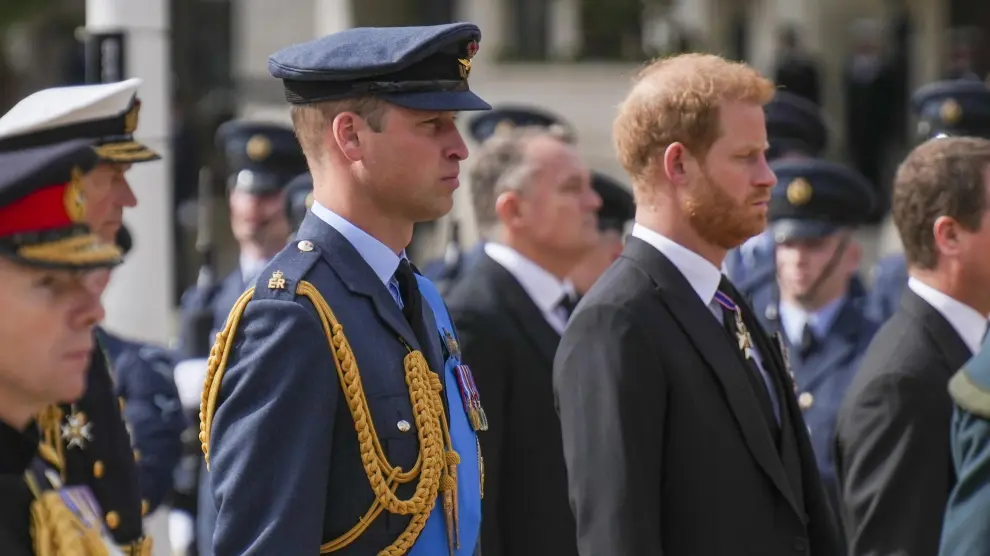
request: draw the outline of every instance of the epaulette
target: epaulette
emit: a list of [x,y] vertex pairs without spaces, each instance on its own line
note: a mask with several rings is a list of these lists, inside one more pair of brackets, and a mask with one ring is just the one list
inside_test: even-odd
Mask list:
[[253,299],[267,299],[291,301],[295,299],[297,287],[320,258],[319,248],[313,242],[306,240],[300,240],[295,244],[295,248],[286,248],[275,257],[257,279]]
[[254,286],[245,291],[230,310],[222,329],[217,335],[207,363],[207,371],[201,396],[200,413],[200,440],[208,470],[210,465],[209,447],[212,422],[216,407],[223,376],[239,322],[247,306],[251,301],[260,299],[294,301],[300,293],[298,287],[320,256],[320,252],[314,243],[308,240],[301,240],[296,243],[295,248],[284,248],[268,265],[258,278]]
[[952,378],[949,383],[949,393],[957,405],[962,409],[984,419],[990,419],[990,349],[983,349],[966,363]]

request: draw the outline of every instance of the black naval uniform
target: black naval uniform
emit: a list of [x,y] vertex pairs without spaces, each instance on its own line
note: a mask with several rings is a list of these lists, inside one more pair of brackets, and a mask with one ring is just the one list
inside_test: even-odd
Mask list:
[[30,503],[34,499],[23,476],[36,455],[39,438],[36,426],[32,423],[25,432],[19,431],[0,420],[0,548],[5,556],[34,556],[30,531]]
[[[89,487],[98,500],[105,515],[105,524],[114,538],[128,556],[142,554],[141,546],[144,541],[142,529],[143,508],[138,472],[129,432],[121,414],[123,402],[115,394],[108,358],[101,347],[96,346],[88,372],[86,392],[77,403],[49,407],[39,420],[43,430],[42,457],[52,453],[46,446],[64,455],[64,467],[60,468],[65,485],[84,485]],[[46,458],[53,466],[60,467],[59,463]]]

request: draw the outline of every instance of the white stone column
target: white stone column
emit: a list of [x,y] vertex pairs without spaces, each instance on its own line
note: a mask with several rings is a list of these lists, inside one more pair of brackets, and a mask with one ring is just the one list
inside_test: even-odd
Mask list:
[[550,7],[550,14],[548,22],[549,52],[552,60],[572,60],[580,53],[583,39],[582,28],[581,6],[579,0],[551,0]]
[[352,4],[353,0],[314,0],[314,37],[321,37],[354,27],[354,17]]
[[164,343],[173,335],[173,238],[171,225],[172,193],[170,134],[171,130],[169,0],[86,0],[87,31],[125,31],[125,77],[140,77],[144,82],[138,93],[143,103],[136,138],[161,154],[163,160],[136,164],[127,175],[138,201],[138,207],[125,210],[124,219],[134,238],[134,247],[125,264],[115,270],[111,283],[103,299],[107,312],[106,325],[109,329],[135,339]]

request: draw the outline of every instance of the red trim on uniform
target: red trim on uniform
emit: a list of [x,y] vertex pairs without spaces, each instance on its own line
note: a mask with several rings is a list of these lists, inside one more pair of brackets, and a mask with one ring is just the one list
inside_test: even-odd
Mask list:
[[65,194],[68,184],[59,184],[39,190],[9,205],[0,208],[0,238],[11,236],[23,233],[38,232],[70,227],[73,223],[66,209]]

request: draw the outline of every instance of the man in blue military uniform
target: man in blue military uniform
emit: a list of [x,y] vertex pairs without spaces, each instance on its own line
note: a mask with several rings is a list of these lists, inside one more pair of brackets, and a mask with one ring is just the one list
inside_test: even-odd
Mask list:
[[[821,109],[808,99],[786,91],[778,91],[773,100],[764,107],[768,139],[770,147],[766,154],[768,161],[783,159],[817,157],[826,149],[828,141],[828,132]],[[758,289],[774,281],[773,249],[775,244],[769,231],[764,231],[727,254],[724,265],[725,272],[742,295],[751,296]]]
[[939,555],[944,556],[990,554],[990,522],[987,518],[990,513],[990,337],[984,337],[981,350],[958,371],[949,382],[949,390],[954,402],[954,410],[950,440],[953,462],[958,480],[950,496],[945,513]]
[[[199,327],[196,322],[204,315],[213,314],[207,336],[211,340],[222,326],[238,297],[256,281],[259,273],[277,253],[283,249],[291,231],[284,212],[284,188],[291,179],[306,169],[306,161],[291,128],[278,124],[234,119],[220,126],[215,135],[215,147],[224,153],[228,172],[227,185],[232,233],[239,247],[239,265],[219,283],[193,286],[182,296],[181,317],[186,339],[205,331],[205,327]],[[217,512],[209,494],[209,476],[201,460],[197,478],[189,477],[182,480],[198,486],[196,502],[196,537],[200,556],[210,556]],[[184,356],[205,359],[209,353],[197,353],[196,345],[182,345]],[[203,378],[201,374],[193,380],[200,385]]]
[[[565,141],[573,142],[577,139],[574,127],[560,117],[547,111],[527,106],[503,105],[472,117],[468,123],[468,131],[473,140],[480,145],[493,136],[520,127],[541,127],[550,128]],[[433,281],[443,294],[448,293],[463,274],[465,270],[484,255],[484,239],[464,251],[460,243],[459,223],[453,222],[455,232],[443,258],[425,264],[422,269],[423,275]]]
[[314,180],[314,202],[292,243],[271,261],[252,289],[239,299],[217,341],[209,365],[201,431],[218,517],[213,543],[217,556],[333,552],[343,555],[393,554],[466,556],[475,553],[479,533],[483,470],[477,432],[485,428],[482,406],[468,368],[460,363],[456,334],[439,293],[404,257],[415,223],[437,219],[451,210],[461,162],[469,152],[454,122],[456,112],[491,108],[468,88],[468,78],[481,35],[475,24],[459,23],[428,27],[356,28],[287,48],[269,57],[269,72],[283,82],[294,125]]
[[313,203],[313,181],[312,176],[308,171],[295,177],[286,185],[285,194],[285,208],[286,214],[293,236],[297,232]]
[[786,347],[800,407],[809,430],[822,479],[833,506],[837,508],[838,495],[831,451],[837,410],[863,355],[879,325],[865,315],[865,297],[859,291],[851,291],[858,271],[861,249],[852,236],[853,227],[867,223],[876,200],[870,184],[855,170],[819,159],[780,160],[771,165],[778,179],[770,202],[768,227],[775,241],[775,279],[777,286],[758,289],[752,298],[753,308],[761,323],[770,334],[779,333]]
[[[982,81],[958,80],[947,80],[928,84],[918,89],[912,96],[912,106],[919,119],[917,134],[920,143],[933,138],[951,136],[966,136],[990,138],[990,90]],[[874,280],[870,296],[870,311],[874,318],[884,321],[895,312],[908,279],[907,267],[903,254],[898,253],[882,258],[873,270]]]
[[[211,310],[214,316],[212,330],[208,335],[211,339],[223,325],[228,313],[239,296],[254,283],[259,273],[284,246],[290,233],[290,228],[283,212],[283,189],[293,177],[306,170],[305,158],[291,129],[278,124],[240,120],[233,120],[220,126],[215,135],[216,148],[224,153],[227,167],[231,228],[239,250],[239,265],[220,282],[206,288],[194,286],[185,292],[181,301],[183,326],[190,326],[190,316],[203,309]],[[204,357],[208,354],[186,353],[192,357]]]
[[[92,139],[100,162],[81,179],[81,190],[86,199],[85,219],[91,229],[108,243],[114,242],[121,225],[124,208],[136,206],[137,200],[125,176],[132,164],[158,160],[160,155],[134,139],[142,104],[136,95],[141,80],[132,79],[116,83],[45,89],[26,97],[0,118],[0,152],[54,144],[75,138]],[[149,555],[152,541],[143,535],[142,510],[151,505],[142,503],[139,473],[130,437],[123,419],[107,355],[97,342],[91,361],[86,392],[78,402],[49,407],[38,419],[44,430],[42,452],[60,471],[66,484],[87,485],[93,490],[105,514],[103,519],[126,555]]]
[[[112,333],[101,327],[97,327],[96,336],[111,365],[115,389],[124,419],[127,424],[134,449],[134,456],[137,463],[142,495],[142,512],[146,514],[155,511],[164,500],[172,485],[174,471],[182,451],[181,435],[186,426],[173,377],[174,355],[163,348],[146,343],[129,340]],[[127,227],[122,226],[118,232],[116,243],[125,257],[134,245]]]

